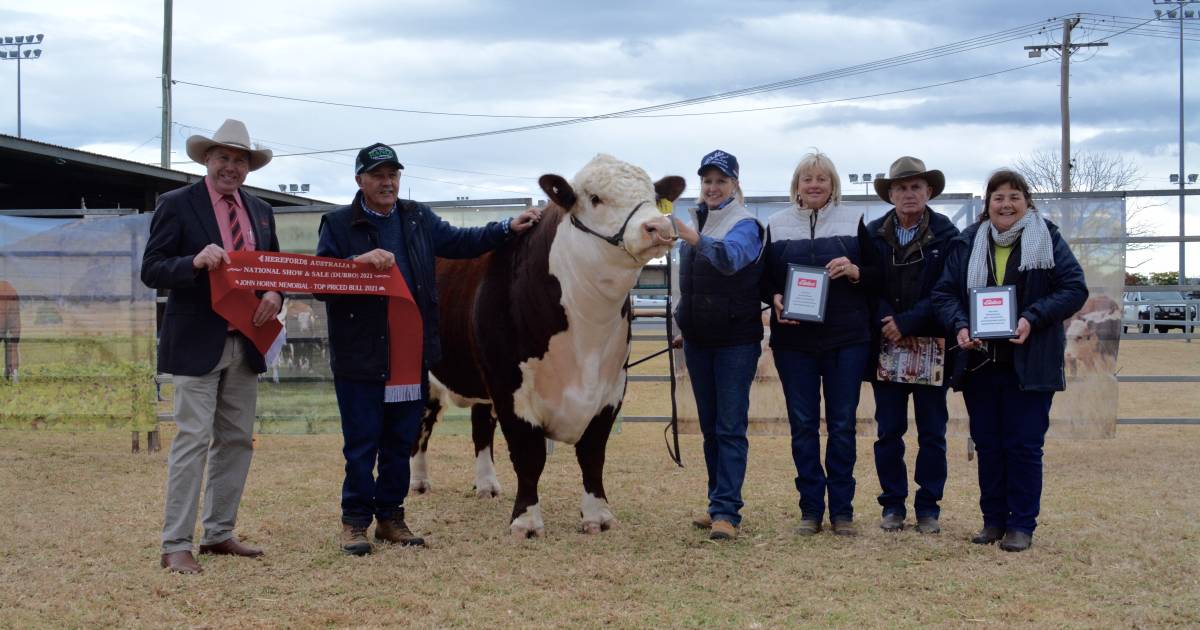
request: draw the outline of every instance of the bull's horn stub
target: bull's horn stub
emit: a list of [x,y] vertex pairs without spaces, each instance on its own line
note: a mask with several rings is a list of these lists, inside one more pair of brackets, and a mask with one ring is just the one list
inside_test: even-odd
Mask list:
[[668,215],[672,214],[673,210],[673,204],[670,199],[662,198],[657,201],[657,207],[660,213],[664,215]]

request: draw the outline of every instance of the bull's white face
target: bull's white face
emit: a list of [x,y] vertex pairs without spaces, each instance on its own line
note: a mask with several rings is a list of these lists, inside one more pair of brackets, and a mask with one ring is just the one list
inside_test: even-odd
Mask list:
[[615,235],[626,225],[620,246],[629,254],[630,264],[644,265],[652,259],[666,254],[671,245],[657,236],[671,234],[671,225],[668,218],[659,213],[656,203],[656,191],[650,178],[644,170],[605,154],[599,154],[578,172],[571,185],[578,200],[571,212],[590,229],[605,236]]

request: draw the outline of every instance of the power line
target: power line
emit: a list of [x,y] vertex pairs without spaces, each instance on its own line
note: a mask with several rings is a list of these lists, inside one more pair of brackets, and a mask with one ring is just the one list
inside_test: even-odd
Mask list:
[[[722,112],[707,112],[702,115],[741,113],[803,107],[859,100],[906,93],[969,81],[998,75],[1047,63],[1054,60],[1049,59],[1037,62],[958,79],[909,88],[843,98],[795,104],[736,110],[729,110]],[[498,135],[561,126],[561,124],[535,125],[411,141],[393,142],[390,146],[407,146]],[[308,156],[329,153],[336,153],[359,150],[356,148],[346,148],[281,154],[274,157],[285,157]],[[618,118],[614,116],[601,116],[573,120],[577,122]],[[684,116],[688,114],[667,114],[659,117]]]
[[[270,94],[178,80],[172,82],[203,88],[268,98],[359,109],[444,116],[556,120],[560,122],[547,124],[573,124],[606,118],[645,117],[652,112],[781,90],[901,66],[1005,43],[1042,32],[1047,28],[1047,23],[1058,18],[1042,22],[1037,22],[932,48],[820,73],[721,93],[606,114],[578,116],[541,116],[452,112],[371,106]],[[694,115],[705,115],[709,112],[701,112]]]

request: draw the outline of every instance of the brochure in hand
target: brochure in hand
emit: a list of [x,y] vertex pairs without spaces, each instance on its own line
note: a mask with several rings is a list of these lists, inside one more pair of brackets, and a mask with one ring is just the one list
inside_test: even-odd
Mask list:
[[906,338],[915,342],[914,346],[908,347],[891,341],[885,338],[881,340],[877,377],[878,381],[924,385],[942,386],[945,368],[945,340],[939,337],[912,337]]

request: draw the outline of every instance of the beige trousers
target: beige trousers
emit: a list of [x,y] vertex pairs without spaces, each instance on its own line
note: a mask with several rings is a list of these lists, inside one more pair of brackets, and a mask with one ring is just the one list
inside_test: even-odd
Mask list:
[[252,440],[256,408],[257,376],[246,362],[243,339],[236,335],[228,335],[220,361],[210,373],[197,377],[173,376],[175,419],[178,429],[169,453],[162,549],[163,553],[191,550],[202,483],[204,488],[203,533],[201,544],[216,544],[232,537],[239,505],[253,452]]

